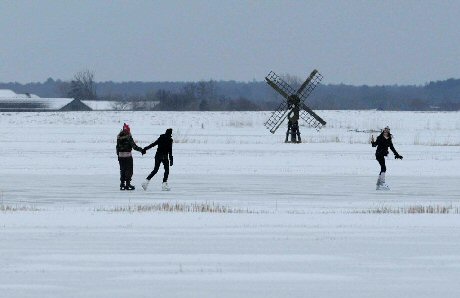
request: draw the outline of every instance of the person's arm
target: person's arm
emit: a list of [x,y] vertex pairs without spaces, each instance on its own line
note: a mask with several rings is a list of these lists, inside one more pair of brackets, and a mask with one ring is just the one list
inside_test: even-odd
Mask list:
[[380,137],[379,135],[375,141],[374,142],[373,134],[372,137],[371,141],[372,147],[374,147],[378,146],[378,145],[380,141]]
[[393,153],[394,153],[395,157],[395,159],[402,159],[404,158],[400,155],[398,153],[394,147],[394,146],[391,140],[390,141],[390,148]]
[[129,141],[133,149],[137,151],[142,152],[142,148],[137,145],[134,141],[132,137],[133,136],[130,136]]
[[158,145],[159,139],[159,137],[156,141],[145,147],[144,146],[144,151],[146,151],[157,145]]
[[173,142],[172,138],[169,145],[169,149],[168,151],[170,162],[170,166],[173,166],[173,161],[172,148]]

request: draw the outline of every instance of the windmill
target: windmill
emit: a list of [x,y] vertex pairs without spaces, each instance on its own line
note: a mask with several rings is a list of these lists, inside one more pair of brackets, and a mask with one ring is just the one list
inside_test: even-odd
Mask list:
[[322,127],[326,125],[326,122],[309,108],[305,103],[305,101],[311,93],[321,81],[322,76],[315,68],[297,91],[296,91],[287,83],[272,71],[265,77],[265,79],[269,85],[279,93],[285,99],[272,114],[268,120],[264,124],[266,128],[270,130],[271,133],[275,133],[285,119],[288,118],[288,129],[286,133],[286,137],[285,142],[288,142],[288,137],[291,133],[291,142],[300,143],[301,141],[298,121],[300,117],[310,126],[319,131]]

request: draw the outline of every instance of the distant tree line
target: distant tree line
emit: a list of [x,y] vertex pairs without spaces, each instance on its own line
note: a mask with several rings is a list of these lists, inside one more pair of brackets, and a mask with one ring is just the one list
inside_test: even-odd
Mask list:
[[[164,82],[95,82],[93,73],[86,71],[75,74],[73,79],[66,81],[56,80],[49,78],[45,82],[24,84],[14,83],[0,83],[0,89],[10,89],[18,93],[32,93],[42,97],[70,97],[87,100],[112,100],[122,102],[132,102],[134,109],[145,109],[187,111],[215,111],[272,110],[277,107],[282,98],[263,81],[242,82],[230,81]],[[312,94],[306,103],[314,109],[336,109],[340,110],[363,109],[394,110],[412,110],[416,111],[439,110],[451,111],[460,109],[460,79],[449,79],[442,81],[438,81],[419,86],[414,85],[402,86],[397,85],[385,86],[355,86],[339,84],[320,85]],[[293,76],[285,75],[284,79],[295,88],[303,81]],[[156,105],[149,105],[148,102],[160,102]]]

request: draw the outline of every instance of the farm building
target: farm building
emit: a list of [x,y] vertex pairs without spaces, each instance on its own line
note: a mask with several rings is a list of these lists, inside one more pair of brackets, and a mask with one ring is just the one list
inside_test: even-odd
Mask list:
[[27,93],[25,94],[17,94],[11,90],[5,89],[0,89],[0,111],[15,112],[47,111],[91,111],[92,109],[81,101],[73,98],[42,98],[36,95]]

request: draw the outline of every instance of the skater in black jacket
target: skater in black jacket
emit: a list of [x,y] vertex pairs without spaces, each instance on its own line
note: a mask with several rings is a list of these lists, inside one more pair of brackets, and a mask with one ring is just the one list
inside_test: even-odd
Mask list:
[[153,170],[148,176],[142,186],[144,190],[147,190],[148,185],[151,179],[158,171],[161,163],[163,163],[164,169],[165,170],[163,180],[162,186],[162,190],[169,191],[170,189],[167,182],[169,174],[169,166],[173,166],[172,143],[173,145],[172,133],[172,129],[170,128],[166,130],[165,134],[160,135],[160,137],[153,143],[146,147],[142,150],[142,154],[145,154],[147,150],[157,145],[157,151],[155,155],[155,165]]
[[395,159],[403,159],[403,156],[399,155],[395,149],[392,142],[392,136],[390,132],[390,129],[387,125],[382,132],[374,142],[373,134],[371,142],[372,147],[377,147],[375,155],[376,159],[379,163],[381,168],[379,176],[377,181],[376,188],[378,190],[389,190],[389,186],[385,182],[385,175],[386,171],[385,158],[389,153],[388,148],[390,148],[394,154]]
[[131,151],[133,149],[140,152],[142,151],[142,148],[136,145],[134,141],[130,132],[130,127],[125,122],[123,128],[120,132],[117,137],[116,151],[119,163],[120,169],[120,190],[133,190],[136,188],[130,184],[133,173],[133,160]]

